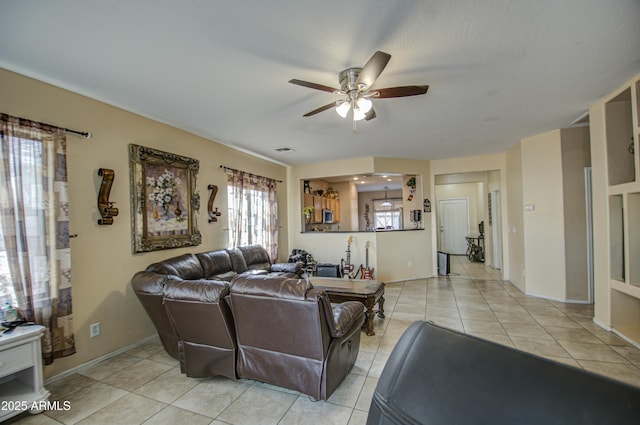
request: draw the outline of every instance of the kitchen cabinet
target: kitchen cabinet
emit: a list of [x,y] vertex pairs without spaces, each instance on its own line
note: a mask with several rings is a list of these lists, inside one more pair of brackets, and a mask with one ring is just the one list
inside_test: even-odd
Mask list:
[[322,223],[322,210],[327,209],[332,210],[334,214],[334,223],[338,223],[340,220],[340,201],[337,199],[332,199],[316,195],[304,194],[303,203],[303,207],[307,207],[311,206],[314,207],[314,212],[311,217],[311,223],[316,224]]

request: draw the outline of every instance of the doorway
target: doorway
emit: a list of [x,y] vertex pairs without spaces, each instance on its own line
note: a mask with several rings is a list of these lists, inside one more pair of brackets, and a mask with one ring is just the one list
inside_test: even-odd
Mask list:
[[438,216],[440,227],[440,251],[456,255],[465,255],[467,246],[465,237],[469,235],[469,208],[467,199],[447,199],[438,201]]

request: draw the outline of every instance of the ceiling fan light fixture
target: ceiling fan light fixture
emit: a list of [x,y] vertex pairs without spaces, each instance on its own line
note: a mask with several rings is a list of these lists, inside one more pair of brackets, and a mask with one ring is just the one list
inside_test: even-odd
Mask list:
[[336,111],[342,118],[346,118],[347,115],[351,106],[349,102],[345,101],[341,103],[336,107]]
[[354,108],[353,111],[353,120],[355,121],[359,121],[365,118],[365,113],[361,110],[358,108]]
[[372,106],[372,101],[369,99],[364,97],[360,97],[357,102],[358,108],[363,114],[365,114],[371,110]]

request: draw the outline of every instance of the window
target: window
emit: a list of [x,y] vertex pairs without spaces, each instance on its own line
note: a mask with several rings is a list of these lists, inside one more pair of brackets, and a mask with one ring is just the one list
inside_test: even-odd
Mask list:
[[[15,240],[18,252],[28,252],[29,246],[36,247],[43,243],[42,236],[46,234],[44,229],[45,219],[42,214],[43,209],[38,209],[38,205],[44,205],[43,179],[39,178],[42,174],[43,164],[42,143],[38,141],[22,139],[16,141],[17,152],[9,158],[16,162],[12,164],[15,169],[20,170],[21,180],[15,184],[3,187],[2,190],[9,192],[8,198],[16,200],[25,212],[24,219],[13,216],[0,215],[0,223],[5,222],[0,228],[0,293],[0,306],[4,306],[7,301],[13,306],[19,306],[10,271],[5,240]],[[24,261],[25,257],[19,256],[15,267],[21,270],[21,274],[33,275],[36,293],[43,293],[42,283],[48,281],[45,276],[40,275],[47,272],[46,258],[41,255],[34,255],[41,249],[36,249],[29,261]],[[23,227],[25,235],[21,238],[12,238],[11,231],[6,226],[13,225]],[[15,223],[11,222],[14,217]]]
[[229,237],[229,248],[254,244],[258,244],[264,247],[275,262],[278,256],[277,242],[278,238],[278,214],[276,190],[276,181],[269,178],[254,175],[233,169],[228,177]]
[[0,303],[9,302],[18,309],[20,317],[46,327],[42,340],[43,363],[50,364],[56,358],[75,353],[72,317],[70,256],[66,156],[66,139],[64,130],[0,113]]
[[[380,230],[383,229],[389,230],[393,229],[398,230],[403,228],[403,217],[402,198],[389,198],[387,199],[381,199],[373,200],[374,218],[374,222],[375,228]],[[390,205],[384,205],[385,201],[389,201]]]

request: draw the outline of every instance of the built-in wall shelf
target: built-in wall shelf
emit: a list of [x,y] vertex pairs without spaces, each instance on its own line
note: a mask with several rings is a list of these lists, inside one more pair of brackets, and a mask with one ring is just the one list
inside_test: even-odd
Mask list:
[[631,88],[629,87],[609,101],[605,105],[606,139],[609,186],[613,186],[625,183],[634,182],[636,178],[634,155],[632,148],[634,140],[634,131],[631,95]]
[[636,116],[636,127],[640,127],[640,96],[638,96],[638,93],[640,93],[640,80],[637,80],[635,84],[635,96]]
[[628,295],[627,293],[614,289],[611,291],[612,313],[611,327],[636,343],[640,344],[640,298]]
[[634,182],[630,182],[632,183],[627,183],[609,187],[609,194],[612,195],[619,194],[623,194],[637,190],[638,190],[638,183]]
[[611,288],[617,291],[640,300],[640,287],[627,284],[627,283],[616,280],[611,280]]
[[631,192],[626,195],[626,203],[628,206],[626,220],[628,231],[627,245],[628,257],[628,267],[627,282],[632,286],[640,291],[640,192]]
[[604,145],[606,154],[608,209],[608,250],[610,310],[611,326],[619,333],[640,344],[640,179],[638,173],[640,166],[638,149],[640,136],[640,102],[638,96],[640,92],[640,76],[636,78],[604,101]]

